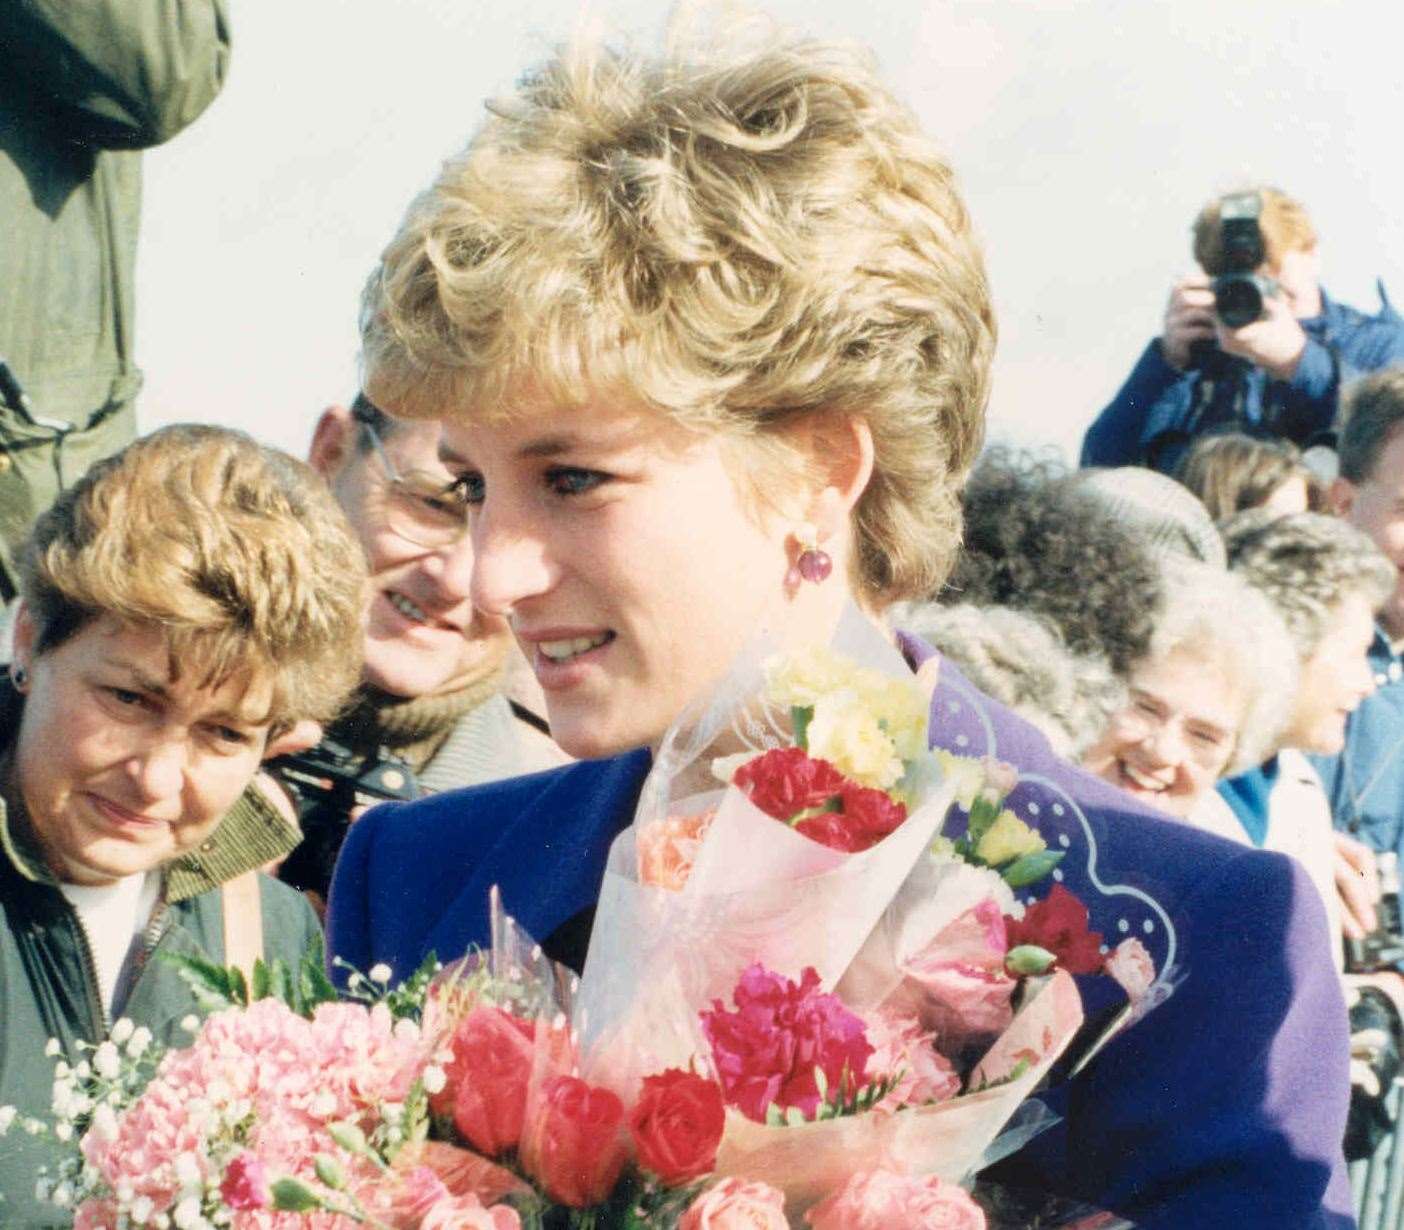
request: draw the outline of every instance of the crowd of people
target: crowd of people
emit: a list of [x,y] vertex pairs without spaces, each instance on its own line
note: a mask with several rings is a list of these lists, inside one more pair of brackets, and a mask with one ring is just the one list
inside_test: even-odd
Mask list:
[[[971,697],[985,751],[1083,818],[1102,876],[1160,902],[1178,940],[1173,993],[1041,1094],[1059,1121],[997,1167],[1002,1181],[1106,1207],[1146,1227],[1354,1225],[1345,1163],[1387,1136],[1404,994],[1385,891],[1404,842],[1404,319],[1356,312],[1320,289],[1315,230],[1300,203],[1267,186],[1212,200],[1193,225],[1199,276],[1173,288],[1162,332],[1086,435],[1081,470],[1024,450],[981,447],[996,325],[979,244],[948,164],[854,50],[779,34],[751,46],[677,44],[657,60],[580,41],[526,76],[412,206],[369,277],[362,307],[364,387],[319,417],[305,465],[230,428],[170,427],[136,440],[67,484],[26,526],[14,569],[0,815],[0,1103],[41,1114],[50,1092],[35,1062],[48,1040],[75,1057],[125,1015],[169,1039],[198,1002],[160,953],[192,952],[247,969],[258,955],[296,961],[324,921],[333,977],[383,964],[396,974],[490,941],[489,889],[555,961],[582,968],[611,840],[631,821],[653,749],[760,632],[787,646],[827,641],[852,607],[889,632],[932,691],[931,744],[969,752]],[[45,1144],[11,1136],[0,1150],[0,1223],[54,1225],[32,1191]],[[134,377],[104,353],[63,415],[120,414]],[[0,86],[0,109],[78,115],[32,60],[37,82]],[[9,27],[74,55],[81,31],[27,29]],[[55,406],[39,359],[18,378]],[[22,471],[29,443],[6,433],[0,449]],[[0,269],[14,266],[22,239],[0,240]],[[28,412],[6,392],[13,434]],[[186,91],[183,118],[208,100]]]

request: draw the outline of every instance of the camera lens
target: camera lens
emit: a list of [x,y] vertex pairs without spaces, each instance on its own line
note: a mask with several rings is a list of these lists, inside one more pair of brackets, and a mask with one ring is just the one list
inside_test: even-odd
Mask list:
[[1250,275],[1230,275],[1216,279],[1214,284],[1216,313],[1225,325],[1231,328],[1238,328],[1256,321],[1262,316],[1264,303],[1262,291],[1257,278]]

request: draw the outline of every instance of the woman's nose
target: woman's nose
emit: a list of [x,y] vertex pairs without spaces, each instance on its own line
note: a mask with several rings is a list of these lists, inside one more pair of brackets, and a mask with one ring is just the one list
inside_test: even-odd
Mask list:
[[551,545],[543,533],[504,509],[491,507],[486,501],[475,517],[472,535],[472,562],[471,595],[473,605],[487,614],[508,618],[518,605],[549,590],[554,582]]
[[1185,747],[1183,738],[1172,722],[1159,722],[1151,729],[1144,743],[1145,748],[1152,759],[1156,768],[1177,766],[1183,761],[1185,754]]
[[155,802],[182,793],[188,750],[183,740],[173,738],[155,741],[128,759],[127,766],[128,776],[139,793],[142,802]]

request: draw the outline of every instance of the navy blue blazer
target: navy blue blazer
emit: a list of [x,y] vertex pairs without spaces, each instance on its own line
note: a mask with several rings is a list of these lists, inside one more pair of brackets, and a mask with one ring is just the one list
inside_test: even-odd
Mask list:
[[[1019,768],[1019,781],[1006,804],[1039,828],[1051,847],[1069,851],[1056,875],[1086,901],[1109,946],[1134,933],[1176,983],[1167,1000],[1114,1038],[1075,1076],[1058,1075],[1042,1096],[1062,1120],[995,1169],[1002,1181],[1084,1200],[1156,1229],[1354,1226],[1341,1146],[1349,1092],[1347,1023],[1321,903],[1303,868],[1282,856],[1235,845],[1148,811],[1128,795],[1060,760],[1034,728],[976,690],[945,661],[932,702],[932,743],[962,755],[994,755]],[[557,955],[579,963],[611,840],[631,819],[650,758],[636,753],[372,810],[353,826],[335,873],[328,924],[330,951],[363,970],[385,961],[402,977],[431,950],[448,960],[487,940],[487,890],[500,885],[506,910]],[[1125,1002],[1109,978],[1079,979],[1090,1020],[1101,1020]],[[931,650],[909,643],[909,657],[919,661]]]

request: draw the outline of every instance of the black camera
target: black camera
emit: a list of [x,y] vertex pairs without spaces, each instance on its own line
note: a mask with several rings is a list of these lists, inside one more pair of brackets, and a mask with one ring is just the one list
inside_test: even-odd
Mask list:
[[1264,314],[1264,299],[1278,294],[1278,285],[1272,279],[1259,276],[1256,271],[1265,262],[1266,250],[1260,226],[1261,198],[1257,191],[1226,196],[1220,203],[1220,243],[1223,273],[1212,280],[1216,314],[1226,327],[1237,328],[1261,319]]
[[1399,867],[1397,854],[1387,850],[1376,855],[1381,896],[1376,906],[1377,928],[1360,940],[1345,939],[1345,970],[1352,973],[1366,973],[1393,969],[1404,963],[1404,916],[1401,912]]
[[267,767],[294,796],[304,839],[282,864],[278,877],[295,888],[316,891],[325,901],[336,860],[356,808],[388,800],[413,800],[422,793],[410,765],[395,756],[384,755],[368,759],[332,739],[326,737],[312,749],[271,760]]

